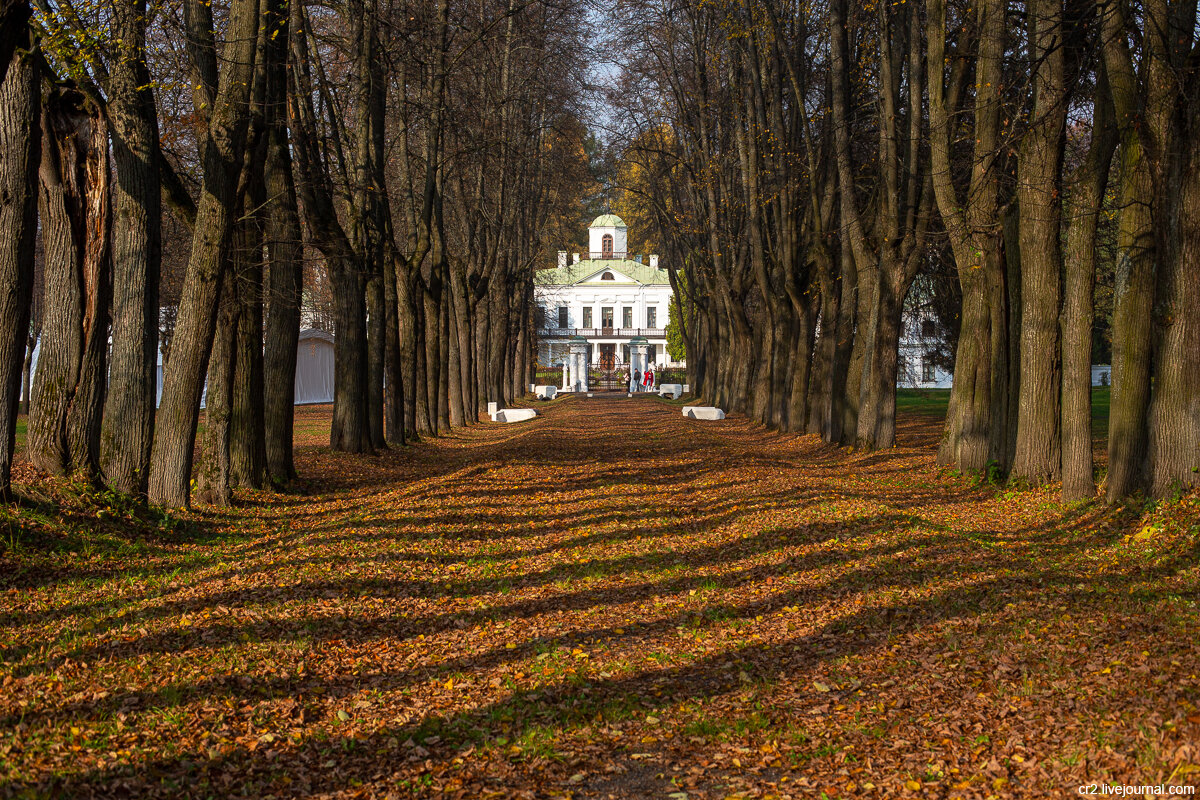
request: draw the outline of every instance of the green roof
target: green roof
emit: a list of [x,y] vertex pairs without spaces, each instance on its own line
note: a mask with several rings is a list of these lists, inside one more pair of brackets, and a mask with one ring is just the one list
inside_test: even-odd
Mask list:
[[593,221],[589,227],[593,228],[600,227],[613,227],[626,228],[626,225],[619,216],[610,213],[599,216]]
[[[656,269],[629,259],[585,259],[564,268],[537,270],[535,274],[535,285],[570,285],[578,283],[606,269],[611,269],[630,277],[638,284],[670,284],[668,273],[666,269]],[[605,282],[606,285],[634,285],[620,280],[611,282]]]

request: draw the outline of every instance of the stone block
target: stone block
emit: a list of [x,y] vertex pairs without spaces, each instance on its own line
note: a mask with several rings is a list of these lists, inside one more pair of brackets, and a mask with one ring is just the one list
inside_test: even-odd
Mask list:
[[558,391],[557,387],[550,385],[538,385],[532,387],[531,391],[535,393],[538,399],[543,400],[551,400],[555,398]]
[[683,416],[691,419],[710,420],[720,420],[725,419],[725,413],[720,408],[705,406],[689,406],[682,409]]
[[537,416],[537,412],[533,409],[523,408],[518,409],[504,409],[497,412],[493,419],[497,422],[508,423],[532,420]]
[[685,389],[683,385],[679,384],[661,384],[658,388],[658,393],[664,397],[669,396],[673,399],[677,399],[684,393]]

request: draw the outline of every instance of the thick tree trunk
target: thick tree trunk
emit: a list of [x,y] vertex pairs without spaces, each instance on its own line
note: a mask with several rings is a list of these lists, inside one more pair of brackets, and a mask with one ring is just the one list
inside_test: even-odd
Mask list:
[[331,429],[331,448],[336,451],[356,453],[370,452],[370,433],[367,421],[368,400],[367,395],[368,361],[365,298],[363,282],[357,269],[350,263],[331,264],[335,315],[335,391],[333,421]]
[[880,280],[875,291],[875,300],[871,312],[873,318],[867,326],[867,342],[862,365],[856,448],[869,450],[891,448],[895,443],[895,409],[899,335],[904,297],[908,288],[899,274],[901,268],[895,264],[887,263],[879,266]]
[[11,469],[13,461],[22,366],[28,332],[33,281],[34,249],[37,221],[37,177],[41,135],[38,110],[40,100],[38,75],[33,60],[24,52],[29,46],[29,6],[23,2],[9,2],[0,7],[0,499],[11,495]]
[[421,392],[421,388],[418,382],[418,352],[417,331],[418,321],[412,294],[411,285],[406,266],[403,262],[395,261],[395,275],[397,323],[399,347],[399,356],[403,382],[399,386],[403,390],[400,400],[403,406],[403,421],[405,438],[415,437],[418,429],[418,406],[417,399]]
[[84,348],[83,325],[85,304],[84,261],[90,232],[87,163],[92,143],[90,119],[79,93],[49,88],[44,97],[42,115],[42,154],[40,170],[40,213],[45,267],[44,294],[44,338],[33,383],[28,435],[28,457],[33,465],[56,476],[73,472],[67,440],[67,419],[80,379]]
[[1180,152],[1169,154],[1167,186],[1161,187],[1160,199],[1173,213],[1162,213],[1159,240],[1163,242],[1154,312],[1155,331],[1154,392],[1149,411],[1148,474],[1149,492],[1159,499],[1200,484],[1200,266],[1200,95],[1200,85],[1193,75],[1192,96],[1183,96],[1178,146]]
[[385,427],[387,443],[402,447],[405,443],[405,415],[404,364],[399,332],[399,302],[396,289],[395,259],[387,252],[384,262],[384,303],[387,314],[385,322],[385,377],[387,388],[385,407]]
[[108,388],[102,422],[101,459],[106,481],[116,490],[128,493],[143,493],[147,487],[158,385],[159,292],[161,253],[161,205],[159,135],[155,101],[145,55],[146,0],[121,0],[112,4],[114,30],[120,43],[120,57],[110,60],[108,88],[108,116],[116,178],[112,187],[113,230],[112,235],[112,342]]
[[231,458],[232,417],[238,354],[237,340],[240,317],[240,304],[236,294],[237,277],[228,268],[222,278],[220,306],[208,369],[201,462],[197,472],[197,501],[220,506],[231,506],[233,481]]
[[285,119],[275,119],[268,132],[267,156],[264,173],[268,202],[266,213],[266,242],[269,262],[264,360],[264,434],[267,472],[272,482],[278,485],[287,484],[296,477],[293,454],[294,405],[298,338],[301,320],[302,278],[302,236]]
[[[259,0],[234,0],[229,11],[227,33],[218,88],[211,98],[202,88],[198,89],[197,113],[211,112],[201,150],[204,174],[189,263],[183,286],[172,344],[172,355],[166,366],[162,398],[156,422],[148,493],[152,502],[174,507],[187,506],[199,405],[216,323],[221,277],[226,263],[239,177],[243,163],[249,115],[249,99],[259,23]],[[198,61],[216,57],[214,49],[204,50],[203,42],[212,38],[211,9],[198,0],[187,0],[187,9]]]
[[838,314],[836,324],[836,347],[830,389],[830,416],[829,427],[823,434],[823,439],[830,444],[842,443],[848,432],[856,430],[856,403],[851,409],[849,399],[857,397],[857,387],[851,388],[852,365],[859,291],[857,269],[847,249],[843,247],[841,255],[841,270]]
[[448,289],[444,287],[438,311],[437,346],[437,422],[439,434],[451,431],[450,410],[449,376],[451,369],[449,336],[450,330]]
[[[1143,465],[1147,444],[1147,418],[1150,398],[1151,318],[1155,277],[1155,253],[1152,209],[1155,190],[1149,157],[1145,150],[1146,114],[1158,118],[1168,109],[1145,107],[1147,87],[1140,84],[1134,70],[1128,46],[1128,24],[1123,6],[1099,0],[1098,8],[1102,24],[1103,53],[1120,137],[1117,197],[1118,219],[1112,326],[1112,384],[1108,437],[1108,468],[1106,498],[1113,503],[1143,488]],[[1163,87],[1154,87],[1160,94]]]
[[[455,302],[446,303],[446,310],[449,317],[446,358],[448,363],[448,407],[449,423],[451,427],[463,427],[465,423],[464,409],[464,388],[462,380],[462,365],[466,360],[459,335],[458,307]],[[456,293],[452,286],[451,294]]]
[[1064,294],[1061,329],[1062,371],[1062,495],[1067,502],[1095,497],[1091,411],[1091,371],[1097,227],[1116,141],[1110,102],[1102,73],[1096,90],[1091,143],[1084,162],[1075,172],[1068,188]]
[[385,378],[386,332],[387,315],[384,307],[383,276],[379,274],[371,276],[366,285],[366,305],[368,316],[368,431],[371,450],[387,449],[385,425],[385,399],[384,394]]
[[983,0],[975,5],[978,28],[973,118],[975,139],[970,185],[963,200],[952,179],[951,152],[953,129],[950,116],[956,109],[953,71],[949,94],[946,85],[946,7],[943,0],[929,0],[927,17],[929,106],[932,177],[938,208],[948,232],[962,290],[962,323],[945,432],[938,454],[939,463],[952,464],[967,472],[983,472],[993,465],[1005,468],[1008,445],[1007,417],[1009,412],[1008,309],[999,214],[1000,99],[1006,3],[1002,0]]
[[1033,66],[1033,120],[1021,143],[1018,176],[1021,294],[1019,390],[1015,451],[1010,477],[1035,485],[1057,480],[1061,474],[1059,329],[1061,254],[1061,170],[1067,109],[1062,0],[1031,0],[1028,6],[1030,62]]
[[877,264],[857,269],[858,284],[856,293],[857,305],[853,317],[854,323],[851,348],[843,394],[842,430],[840,440],[841,444],[854,445],[857,436],[859,424],[862,386],[865,379],[868,344],[867,336],[870,329],[870,321],[877,291]]
[[805,432],[818,435],[827,440],[831,425],[833,410],[832,404],[834,377],[834,366],[837,349],[837,323],[839,315],[839,302],[838,283],[831,274],[823,277],[821,283],[819,315],[816,327],[810,390],[809,414]]
[[267,41],[266,103],[268,124],[263,179],[266,192],[265,237],[268,265],[266,296],[266,324],[263,361],[264,401],[264,443],[267,475],[276,486],[287,484],[296,477],[293,454],[295,380],[303,282],[302,235],[293,174],[286,107],[287,89],[287,60],[290,20],[285,4],[278,0],[270,4],[268,24],[278,24],[277,33]]
[[[1006,297],[1003,286],[996,278],[997,267],[983,267],[975,275],[961,274],[963,295],[961,332],[956,353],[954,381],[951,391],[945,434],[938,453],[938,463],[957,465],[962,471],[983,472],[993,463],[1002,467],[1006,443],[1005,421],[1008,406],[1006,320]],[[998,260],[997,248],[989,255],[985,253],[985,261]]]
[[1151,322],[1154,282],[1154,261],[1153,228],[1150,205],[1154,189],[1140,143],[1128,134],[1122,137],[1118,202],[1119,212],[1112,326],[1112,388],[1109,420],[1107,497],[1110,503],[1119,500],[1142,488],[1141,471],[1147,443],[1147,418],[1150,396]]
[[[262,234],[257,214],[245,208],[236,225],[231,248],[230,269],[234,270],[233,280],[238,318],[230,416],[229,468],[231,484],[255,489],[263,487],[265,472],[264,393],[263,361]],[[254,206],[262,204],[255,197]]]

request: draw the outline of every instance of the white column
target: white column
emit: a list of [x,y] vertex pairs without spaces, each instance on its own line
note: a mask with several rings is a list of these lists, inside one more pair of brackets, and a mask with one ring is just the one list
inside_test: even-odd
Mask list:
[[568,358],[564,356],[562,363],[562,368],[563,372],[562,379],[562,390],[565,391],[568,389]]
[[573,340],[570,344],[571,386],[576,391],[586,391],[587,381],[587,347],[586,342]]
[[647,349],[648,345],[644,343],[639,343],[631,345],[631,359],[635,367],[635,373],[637,377],[636,383],[640,387],[642,374],[645,372],[647,365]]

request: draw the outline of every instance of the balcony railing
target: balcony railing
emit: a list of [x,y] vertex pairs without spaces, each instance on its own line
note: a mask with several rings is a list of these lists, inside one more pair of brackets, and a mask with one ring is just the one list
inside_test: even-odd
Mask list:
[[542,338],[564,338],[578,335],[584,338],[631,338],[635,336],[641,336],[649,338],[665,338],[665,328],[635,328],[613,327],[585,328],[570,328],[548,327],[537,330],[538,336]]

